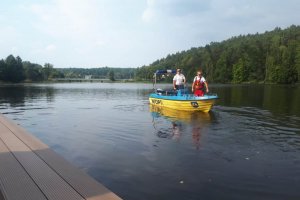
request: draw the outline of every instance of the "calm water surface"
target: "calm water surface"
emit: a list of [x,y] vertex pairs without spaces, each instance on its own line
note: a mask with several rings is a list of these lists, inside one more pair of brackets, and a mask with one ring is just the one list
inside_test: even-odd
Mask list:
[[[151,107],[148,103],[148,96],[152,89],[152,84],[66,83],[64,84],[46,84],[0,85],[0,112],[25,128],[69,161],[86,172],[123,198],[132,200],[153,199],[206,199],[226,199],[230,200],[257,199],[265,200],[300,199],[300,87],[260,85],[211,85],[210,90],[221,98],[210,113],[189,113]],[[166,89],[166,84],[159,86]]]

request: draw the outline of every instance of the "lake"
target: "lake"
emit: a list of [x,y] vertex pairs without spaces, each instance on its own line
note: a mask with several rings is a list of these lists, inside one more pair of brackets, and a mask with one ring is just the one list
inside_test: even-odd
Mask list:
[[[210,85],[210,92],[219,94],[220,98],[210,113],[190,113],[152,107],[148,104],[148,97],[152,89],[152,84],[120,83],[56,83],[52,84],[18,84],[14,85],[4,84],[0,85],[0,112],[26,129],[76,166],[90,175],[121,197],[128,200],[157,199],[187,200],[202,199],[208,200],[221,199],[235,200],[254,199],[265,200],[300,199],[300,86],[264,85]],[[171,85],[158,85],[162,88],[167,88]]]

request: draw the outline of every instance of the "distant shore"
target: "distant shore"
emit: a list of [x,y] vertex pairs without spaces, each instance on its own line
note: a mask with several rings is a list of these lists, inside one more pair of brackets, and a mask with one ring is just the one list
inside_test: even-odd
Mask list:
[[[46,81],[34,81],[26,80],[22,82],[17,83],[11,82],[6,82],[0,81],[0,85],[3,84],[15,84],[34,83],[146,83],[151,84],[154,82],[150,81],[142,80],[126,79],[122,79],[111,81],[113,80],[105,79],[88,79],[72,78],[69,78],[65,79],[53,79]],[[282,85],[299,86],[300,84],[300,83],[288,84],[282,84],[272,83],[261,81],[259,82],[252,82],[232,83],[217,83],[209,82],[209,84],[215,84],[234,85]],[[158,82],[155,84],[173,84],[170,82]],[[191,84],[189,81],[187,84]]]

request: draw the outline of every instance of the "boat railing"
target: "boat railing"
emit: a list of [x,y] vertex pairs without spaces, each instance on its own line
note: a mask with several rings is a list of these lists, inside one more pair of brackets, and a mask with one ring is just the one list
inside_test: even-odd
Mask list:
[[[188,92],[188,89],[184,88],[186,89],[173,90],[173,89],[166,90],[158,88],[159,89],[156,89],[155,93],[159,95],[168,96],[183,96],[187,98],[188,99],[196,99],[194,98],[198,97],[193,94]],[[218,98],[218,95],[214,93],[207,93],[203,96],[206,97],[211,96],[211,97],[213,96]]]

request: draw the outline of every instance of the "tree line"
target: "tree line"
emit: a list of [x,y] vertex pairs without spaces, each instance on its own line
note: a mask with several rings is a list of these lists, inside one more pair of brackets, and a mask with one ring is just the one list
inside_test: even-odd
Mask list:
[[92,78],[109,79],[114,82],[117,79],[134,79],[135,68],[112,68],[106,67],[85,69],[87,68],[55,68],[51,63],[45,63],[43,67],[40,64],[32,63],[28,61],[23,61],[19,56],[15,57],[12,55],[10,55],[5,59],[0,60],[0,81],[5,82],[10,82],[14,83],[23,82],[34,82],[47,81],[52,80],[58,78],[85,78],[86,75],[92,76]]
[[[136,75],[136,79],[141,80],[151,80],[154,72],[158,69],[168,69],[181,68],[189,81],[193,79],[197,70],[201,68],[204,72],[205,76],[210,82],[221,83],[235,83],[254,82],[291,84],[300,81],[300,26],[293,25],[286,29],[276,28],[272,31],[268,31],[262,34],[254,34],[242,35],[220,42],[213,42],[203,47],[191,48],[190,50],[179,52],[158,60],[148,66],[144,66],[137,68]],[[169,81],[170,77],[165,80]]]
[[26,81],[46,81],[51,79],[54,78],[64,77],[64,75],[55,69],[54,69],[52,64],[46,62],[44,66],[26,61],[22,61],[22,60],[19,56],[15,57],[12,55],[10,55],[5,59],[0,60],[0,81],[7,82],[14,82],[14,83]]
[[83,78],[87,75],[93,76],[92,77],[92,78],[101,79],[109,79],[113,81],[115,80],[122,79],[134,79],[135,72],[136,68],[117,68],[103,67],[101,68],[57,68],[57,70],[63,74],[67,78]]

